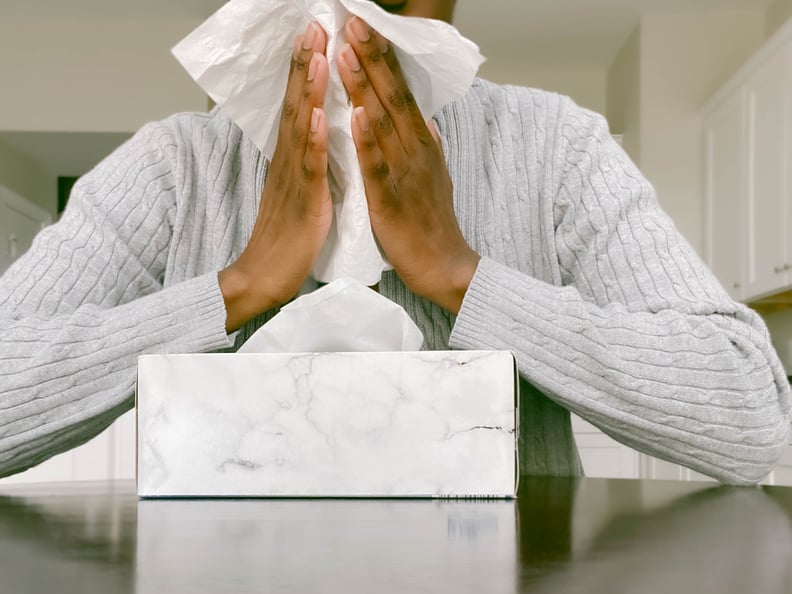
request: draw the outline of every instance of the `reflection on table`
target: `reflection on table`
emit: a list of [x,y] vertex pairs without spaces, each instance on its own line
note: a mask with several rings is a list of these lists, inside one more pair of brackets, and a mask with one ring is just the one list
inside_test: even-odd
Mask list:
[[137,500],[132,482],[84,483],[5,487],[0,495],[0,572],[3,593],[58,592],[200,593],[261,592],[577,592],[778,593],[792,591],[792,487],[730,488],[704,483],[522,477],[518,501],[335,500]]

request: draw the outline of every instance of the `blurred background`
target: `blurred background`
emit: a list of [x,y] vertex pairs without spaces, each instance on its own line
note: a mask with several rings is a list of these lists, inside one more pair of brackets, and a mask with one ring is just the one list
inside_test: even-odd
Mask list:
[[[656,188],[662,204],[685,236],[737,298],[752,303],[762,312],[787,371],[792,370],[792,271],[792,258],[772,264],[763,254],[792,254],[792,194],[787,173],[792,162],[790,118],[792,57],[792,0],[458,0],[455,23],[462,33],[479,44],[487,60],[479,74],[493,81],[536,87],[569,95],[582,106],[604,114],[627,152]],[[23,252],[40,226],[58,218],[72,183],[145,123],[179,111],[207,110],[209,100],[171,55],[169,49],[224,4],[224,0],[59,0],[0,0],[0,271]],[[659,465],[614,442],[581,421],[575,425],[588,474],[596,476],[646,476],[692,478],[686,470]],[[77,454],[60,462],[60,475],[77,478],[134,473],[134,452],[127,447],[134,433],[133,420],[101,437],[84,463]],[[756,93],[755,108],[768,96],[768,111],[751,112],[740,102],[736,120],[719,119],[719,105],[733,96],[753,102],[734,78],[751,74],[778,47],[784,48],[785,62],[767,77],[766,94]],[[766,149],[779,182],[766,192],[742,192],[743,177],[732,175],[742,164],[744,145]],[[745,137],[753,113],[771,113],[774,105],[779,118],[765,121],[768,137]],[[785,274],[751,285],[752,259],[767,259],[767,264]],[[742,206],[747,195],[758,196],[756,205]],[[774,227],[765,237],[762,220]]]

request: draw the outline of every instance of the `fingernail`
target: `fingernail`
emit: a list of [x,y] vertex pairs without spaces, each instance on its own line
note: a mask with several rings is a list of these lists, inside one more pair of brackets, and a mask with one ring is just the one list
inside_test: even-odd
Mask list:
[[317,33],[316,28],[316,24],[312,22],[308,27],[305,34],[302,45],[303,49],[311,49],[316,39]]
[[354,34],[357,39],[362,42],[367,42],[370,38],[370,32],[368,26],[358,17],[354,17],[351,23],[351,27]]
[[359,71],[361,67],[360,63],[353,49],[349,44],[345,44],[342,49],[341,52],[347,64],[352,71],[355,72]]
[[387,40],[383,37],[379,35],[377,35],[377,40],[380,53],[385,54],[388,50],[389,45]]
[[309,81],[313,81],[316,75],[317,67],[318,69],[319,54],[315,52],[312,55],[309,65],[307,79]]
[[299,35],[295,40],[293,48],[293,57],[296,58],[300,50],[301,50],[304,37],[304,35]]
[[311,132],[315,134],[318,130],[321,113],[318,108],[314,107],[312,111],[311,124]]
[[369,122],[364,107],[360,106],[353,109],[353,115],[361,129],[365,132],[369,132]]

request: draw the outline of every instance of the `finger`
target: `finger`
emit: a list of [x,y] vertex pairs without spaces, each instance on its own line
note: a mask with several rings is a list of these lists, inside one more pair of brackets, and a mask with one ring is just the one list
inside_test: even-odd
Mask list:
[[304,150],[306,143],[310,136],[310,131],[314,109],[323,107],[329,76],[329,66],[325,56],[315,51],[312,56],[309,64],[302,96],[299,103],[298,112],[291,128],[290,141],[295,150]]
[[[423,146],[430,144],[430,138],[439,139],[429,126],[430,120],[425,120],[414,96],[406,80],[395,52],[387,39],[383,38],[379,33],[374,32],[383,57],[390,70],[396,85],[402,90],[403,95],[415,139]],[[413,145],[405,142],[405,147],[409,153]]]
[[342,49],[342,56],[349,69],[342,77],[354,104],[364,106],[370,119],[372,128],[379,140],[383,151],[390,157],[396,138],[390,138],[394,132],[399,141],[408,141],[414,133],[410,124],[408,109],[403,91],[397,84],[381,52],[377,38],[369,27],[359,17],[351,17],[344,26],[349,46]]
[[307,144],[303,160],[302,171],[303,181],[308,187],[303,197],[317,201],[312,205],[318,207],[329,197],[325,191],[328,162],[327,152],[328,136],[328,126],[326,116],[323,110],[318,107],[314,107],[311,114],[310,127]]
[[[367,55],[374,58],[378,49],[380,58],[369,62],[372,68],[365,70],[371,80],[371,84],[384,107],[394,121],[394,125],[406,150],[410,152],[413,140],[418,140],[421,145],[429,144],[430,134],[425,126],[425,122],[414,96],[407,83],[395,52],[387,39],[369,28],[368,30],[372,39],[368,42]],[[365,26],[364,21],[358,20],[349,22],[349,29],[362,35],[361,23]],[[364,58],[363,65],[368,62]]]
[[404,75],[396,54],[388,40],[375,31],[373,33],[377,39],[377,43],[384,59],[389,68],[396,83],[402,90],[408,110],[415,123],[424,121],[422,114],[413,94],[411,91]]
[[405,151],[391,115],[386,111],[372,87],[366,73],[363,69],[354,50],[349,44],[345,44],[339,52],[338,71],[353,106],[364,108],[371,124],[372,129],[382,150],[390,160],[396,161],[404,157]]
[[369,210],[372,213],[379,213],[399,207],[399,197],[392,178],[390,168],[380,148],[375,134],[372,128],[364,107],[358,106],[353,109],[352,122],[351,128],[364,183]]
[[[316,52],[323,54],[325,50],[326,36],[319,23],[312,22],[308,26],[304,35],[299,36],[295,41],[290,68],[290,72],[282,108],[279,140],[290,140],[286,137],[298,124],[301,130],[306,131],[309,126],[311,110],[300,109],[305,98],[315,96],[311,92],[311,86],[315,87],[321,84],[322,78],[318,79],[320,83],[311,85],[322,75],[316,69],[312,70],[313,56]],[[313,79],[309,81],[309,75],[313,75]],[[319,67],[319,63],[313,65]]]

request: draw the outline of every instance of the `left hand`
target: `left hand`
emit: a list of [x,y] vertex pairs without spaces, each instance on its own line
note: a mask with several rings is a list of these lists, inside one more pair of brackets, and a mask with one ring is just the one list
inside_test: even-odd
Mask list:
[[352,132],[364,182],[373,232],[386,256],[408,288],[453,313],[458,312],[480,258],[464,239],[453,208],[453,189],[441,148],[427,125],[406,83],[395,55],[385,40],[373,31],[359,17],[353,17],[345,24],[348,42],[341,50],[338,66],[339,73],[353,104]]

